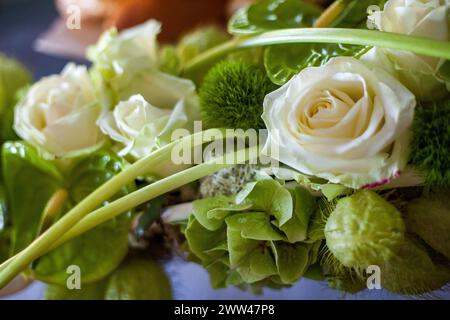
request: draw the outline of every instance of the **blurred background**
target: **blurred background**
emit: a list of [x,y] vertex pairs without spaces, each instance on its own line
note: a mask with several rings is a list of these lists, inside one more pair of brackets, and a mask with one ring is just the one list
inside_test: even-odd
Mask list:
[[[198,26],[214,24],[224,28],[228,17],[241,6],[249,2],[248,0],[55,0],[0,0],[0,51],[23,62],[33,73],[35,79],[59,72],[68,61],[87,64],[83,57],[86,46],[95,42],[102,31],[112,26],[122,29],[138,24],[150,18],[155,18],[163,22],[163,31],[159,40],[163,42],[172,42],[188,31]],[[277,291],[265,290],[263,295],[259,296],[233,288],[218,290],[212,290],[207,273],[200,266],[175,258],[165,263],[165,268],[171,278],[175,299],[405,299],[405,298],[377,290],[363,292],[357,295],[345,295],[330,289],[325,284],[304,279],[292,288]],[[42,299],[45,284],[34,283],[26,289],[2,298],[5,299]],[[68,29],[66,23],[74,23],[78,21],[69,21],[75,3],[82,10],[81,21],[81,29]]]

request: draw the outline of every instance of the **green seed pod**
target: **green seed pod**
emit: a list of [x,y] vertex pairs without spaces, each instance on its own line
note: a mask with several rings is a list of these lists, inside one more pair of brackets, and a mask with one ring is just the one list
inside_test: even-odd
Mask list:
[[448,192],[440,191],[430,196],[417,199],[409,203],[407,210],[406,221],[408,229],[422,238],[427,244],[450,260],[450,204],[448,200],[450,193]]
[[353,277],[349,275],[339,275],[335,276],[328,277],[328,284],[330,288],[338,290],[346,293],[353,294],[357,293],[367,288],[365,281],[358,277]]
[[331,214],[325,226],[325,233],[326,243],[330,251],[344,266],[352,268],[364,268],[370,265],[376,265],[382,262],[388,261],[393,252],[399,244],[403,241],[405,228],[400,212],[393,206],[387,202],[376,193],[368,190],[364,190],[338,201],[336,208]]
[[436,264],[429,256],[425,248],[418,243],[409,239],[405,239],[402,245],[398,247],[396,254],[392,256],[386,264],[380,265],[381,271],[381,282],[383,287],[392,292],[405,295],[418,295],[430,292],[442,288],[450,279],[450,270],[447,266]]
[[325,271],[329,287],[346,293],[354,294],[363,290],[367,288],[366,279],[362,276],[363,272],[350,268],[343,266],[333,255],[330,251],[326,251],[322,257],[321,262],[322,267]]

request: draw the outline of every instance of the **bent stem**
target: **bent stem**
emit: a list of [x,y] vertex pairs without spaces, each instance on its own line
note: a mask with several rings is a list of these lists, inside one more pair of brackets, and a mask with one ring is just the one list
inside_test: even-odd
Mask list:
[[213,48],[196,57],[185,66],[183,73],[188,74],[193,73],[207,65],[222,58],[228,54],[238,50],[259,47],[285,44],[306,43],[332,43],[354,45],[373,46],[408,51],[418,54],[446,59],[450,59],[450,42],[439,41],[426,38],[394,33],[371,30],[340,28],[297,28],[295,29],[285,29],[266,32],[255,36],[249,37],[236,38],[228,42]]
[[[205,138],[205,132],[202,132],[200,137],[196,134],[182,139],[176,143],[167,148],[163,148],[161,152],[156,152],[145,159],[145,163],[134,165],[112,179],[113,183],[105,184],[95,191],[84,200],[80,204],[70,211],[26,248],[20,253],[3,264],[0,273],[0,289],[4,286],[33,261],[44,254],[71,229],[87,215],[91,211],[98,207],[99,204],[108,199],[124,186],[128,184],[138,176],[147,173],[149,167],[156,165],[168,155],[175,145],[189,141],[197,141],[197,145],[210,141],[212,137]],[[216,165],[212,162],[209,162],[193,168],[193,173],[189,169],[180,173],[159,181],[151,185],[114,202],[98,210],[96,215],[92,218],[87,219],[81,226],[84,230],[88,230],[103,221],[97,217],[103,217],[111,212],[117,214],[135,207],[139,204],[152,199],[154,194],[160,195],[177,188],[191,181],[194,181],[202,177],[221,169],[224,165]],[[73,234],[81,234],[80,229],[77,230]],[[101,200],[97,199],[97,195],[101,196]],[[225,165],[225,166],[233,165],[233,163]],[[148,196],[145,192],[149,192]]]
[[[221,129],[211,129],[188,136],[182,138],[167,145],[138,161],[118,174],[98,188],[79,203],[67,213],[50,228],[34,241],[43,245],[49,243],[58,238],[65,232],[71,228],[86,215],[97,208],[103,203],[111,198],[123,187],[131,183],[139,176],[152,173],[162,164],[167,164],[170,159],[172,150],[177,146],[186,144],[193,148],[215,139],[214,136],[219,131],[225,138],[230,134],[227,130]],[[16,258],[27,250],[31,250],[31,248],[37,244],[32,243],[23,251],[3,262],[0,266],[0,271],[2,270]],[[182,171],[183,167],[174,168]]]
[[235,153],[234,157],[241,160],[234,161],[230,163],[222,160],[224,159],[215,160],[198,165],[158,181],[141,189],[110,203],[108,206],[100,208],[91,213],[80,221],[75,227],[70,230],[52,246],[49,250],[51,250],[70,240],[115,217],[120,214],[129,210],[139,205],[149,201],[159,196],[218,171],[232,166],[254,160],[259,156],[258,147],[242,150]]

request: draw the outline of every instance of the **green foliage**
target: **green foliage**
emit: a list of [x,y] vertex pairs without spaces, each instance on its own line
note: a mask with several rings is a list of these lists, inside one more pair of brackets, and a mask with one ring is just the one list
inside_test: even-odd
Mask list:
[[237,11],[234,16],[230,19],[228,27],[229,32],[233,34],[240,35],[254,34],[277,29],[294,28],[298,28],[311,26],[320,14],[322,10],[318,7],[299,0],[261,0],[247,7],[245,7]]
[[20,142],[8,142],[3,145],[2,156],[3,174],[4,182],[7,192],[9,208],[9,217],[14,227],[12,235],[12,252],[15,253],[23,249],[34,240],[38,233],[40,226],[42,212],[51,196],[63,185],[64,179],[57,169],[54,164],[41,158],[36,150],[27,144]]
[[159,58],[159,69],[163,72],[176,76],[179,74],[180,64],[180,60],[177,54],[175,46],[169,45],[165,45],[160,49]]
[[450,91],[450,60],[446,60],[441,66],[439,70],[438,71],[438,77],[445,81],[447,88],[448,91]]
[[167,276],[161,267],[157,262],[146,259],[132,258],[123,262],[120,266],[107,277],[99,281],[85,285],[83,284],[80,290],[68,290],[66,286],[50,285],[47,289],[45,298],[48,300],[166,300],[172,298],[171,288],[169,280]]
[[[43,281],[59,284],[65,284],[67,277],[66,269],[68,265],[78,265],[82,271],[84,283],[95,281],[102,278],[116,268],[124,258],[128,250],[128,234],[132,215],[128,212],[102,224],[94,229],[72,240],[46,255],[40,258],[34,266],[34,273],[37,278]],[[123,170],[123,164],[120,158],[109,152],[100,151],[80,161],[72,170],[67,180],[69,193],[69,207],[74,206],[105,182]],[[114,198],[123,196],[132,191],[132,187],[123,187]]]
[[7,208],[6,193],[3,185],[0,180],[0,233],[5,229],[7,221]]
[[0,263],[7,259],[10,255],[10,231],[7,227],[8,220],[7,209],[6,195],[4,187],[0,179]]
[[190,217],[185,233],[190,251],[210,273],[211,280],[213,287],[223,287],[231,285],[240,286],[248,284],[254,287],[269,286],[283,286],[292,284],[299,280],[306,271],[308,267],[316,261],[317,255],[317,248],[316,244],[303,243],[299,241],[305,240],[310,216],[315,209],[314,199],[308,192],[300,186],[290,191],[274,180],[262,180],[247,184],[241,192],[234,196],[218,196],[195,201],[193,213]]
[[96,282],[81,285],[81,289],[71,290],[68,289],[67,286],[57,285],[51,284],[47,286],[45,294],[45,299],[48,300],[104,300],[105,292],[107,281],[103,279]]
[[206,27],[199,28],[187,34],[181,38],[176,48],[177,53],[181,64],[183,65],[196,57],[200,54],[209,49],[219,45],[225,42],[229,39],[228,35],[218,28],[214,26],[208,26]]
[[265,50],[264,61],[268,77],[277,85],[282,85],[289,81],[293,76],[297,74],[306,67],[315,67],[324,65],[331,59],[335,57],[344,56],[354,57],[358,58],[367,51],[366,47],[353,45],[333,44],[297,44],[295,45],[282,45],[269,47]]
[[444,101],[437,101],[427,105],[420,105],[416,108],[416,112],[413,127],[413,138],[411,144],[411,162],[424,174],[427,184],[433,186],[437,186],[450,187],[450,125],[450,100]]
[[17,90],[30,83],[32,79],[30,72],[26,68],[26,67],[16,60],[11,58],[9,58],[2,54],[0,54],[0,118],[7,109],[12,107]]
[[[340,56],[348,56],[358,58],[364,54],[369,48],[363,46],[336,44],[290,44],[286,45],[272,46],[266,49],[264,58],[264,62],[268,76],[275,84],[282,85],[289,81],[294,75],[298,73],[306,67],[319,66],[323,65],[333,58]],[[367,13],[367,8],[371,5],[377,5],[381,8],[386,1],[382,0],[377,1],[371,0],[346,0],[344,9],[329,27],[353,28],[366,27]],[[311,23],[308,27],[312,27]]]
[[376,6],[382,9],[387,0],[344,0],[345,6],[344,10],[338,15],[334,21],[329,27],[354,28],[354,27],[365,28],[367,20],[368,14],[368,8],[371,6]]
[[[54,163],[41,158],[35,149],[22,142],[9,142],[4,144],[2,155],[4,181],[7,192],[9,208],[9,216],[12,226],[12,253],[18,252],[34,240],[41,230],[43,219],[42,214],[49,200],[57,190],[65,189],[70,196],[61,206],[63,212],[68,210],[106,181],[123,169],[122,160],[113,154],[105,151],[100,151],[83,159],[72,168],[65,177],[59,172]],[[40,258],[33,266],[35,277],[47,282],[65,284],[67,276],[66,269],[68,265],[74,264],[79,265],[83,273],[83,281],[90,282],[103,277],[117,267],[127,252],[128,246],[128,230],[130,223],[130,215],[123,215],[101,225]],[[123,188],[118,195],[123,195],[129,192],[130,188]]]
[[450,190],[441,190],[414,200],[408,203],[406,213],[406,221],[408,229],[420,237],[432,248],[446,257],[450,262],[450,204],[449,202]]
[[166,300],[172,298],[171,288],[169,280],[167,276],[159,264],[151,260],[136,259],[132,259],[124,262],[109,278],[105,296],[106,300]]
[[[161,48],[159,56],[159,67],[161,71],[177,76],[180,74],[180,70],[188,63],[202,53],[225,42],[229,39],[228,35],[218,28],[214,26],[207,26],[198,28],[182,37],[176,45],[166,45]],[[194,74],[189,74],[189,78],[199,84],[207,71],[203,69]]]
[[266,128],[261,117],[263,111],[263,102],[266,95],[276,89],[276,88],[266,76],[264,71],[258,67],[243,62],[235,61],[223,61],[209,71],[200,90],[200,102],[202,119],[205,123],[206,127],[213,128],[219,127],[247,129],[253,128],[255,129]]
[[383,287],[392,292],[405,295],[416,295],[425,294],[443,287],[450,281],[450,270],[448,265],[438,264],[432,259],[425,248],[419,243],[413,239],[406,238],[396,251],[389,261],[380,265],[381,271],[381,282]]

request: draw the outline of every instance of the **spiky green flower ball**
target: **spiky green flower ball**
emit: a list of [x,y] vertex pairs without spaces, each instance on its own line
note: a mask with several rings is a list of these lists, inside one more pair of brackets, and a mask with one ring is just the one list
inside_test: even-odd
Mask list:
[[425,176],[428,184],[431,185],[450,187],[450,116],[450,100],[431,103],[430,105],[419,106],[416,111],[413,127],[413,138],[411,144],[412,148],[411,153],[411,162],[420,169]]
[[330,216],[325,226],[325,236],[327,246],[332,253],[344,266],[352,268],[364,268],[370,265],[375,265],[388,260],[404,237],[405,226],[400,213],[397,209],[374,192],[367,190],[363,190],[349,197],[344,198],[339,201]]
[[202,118],[206,127],[213,128],[221,127],[228,128],[238,128],[246,130],[251,128],[258,129],[264,129],[265,125],[261,117],[263,110],[263,102],[266,95],[277,88],[267,77],[265,72],[261,67],[240,61],[223,61],[210,70],[205,78],[199,93]]

